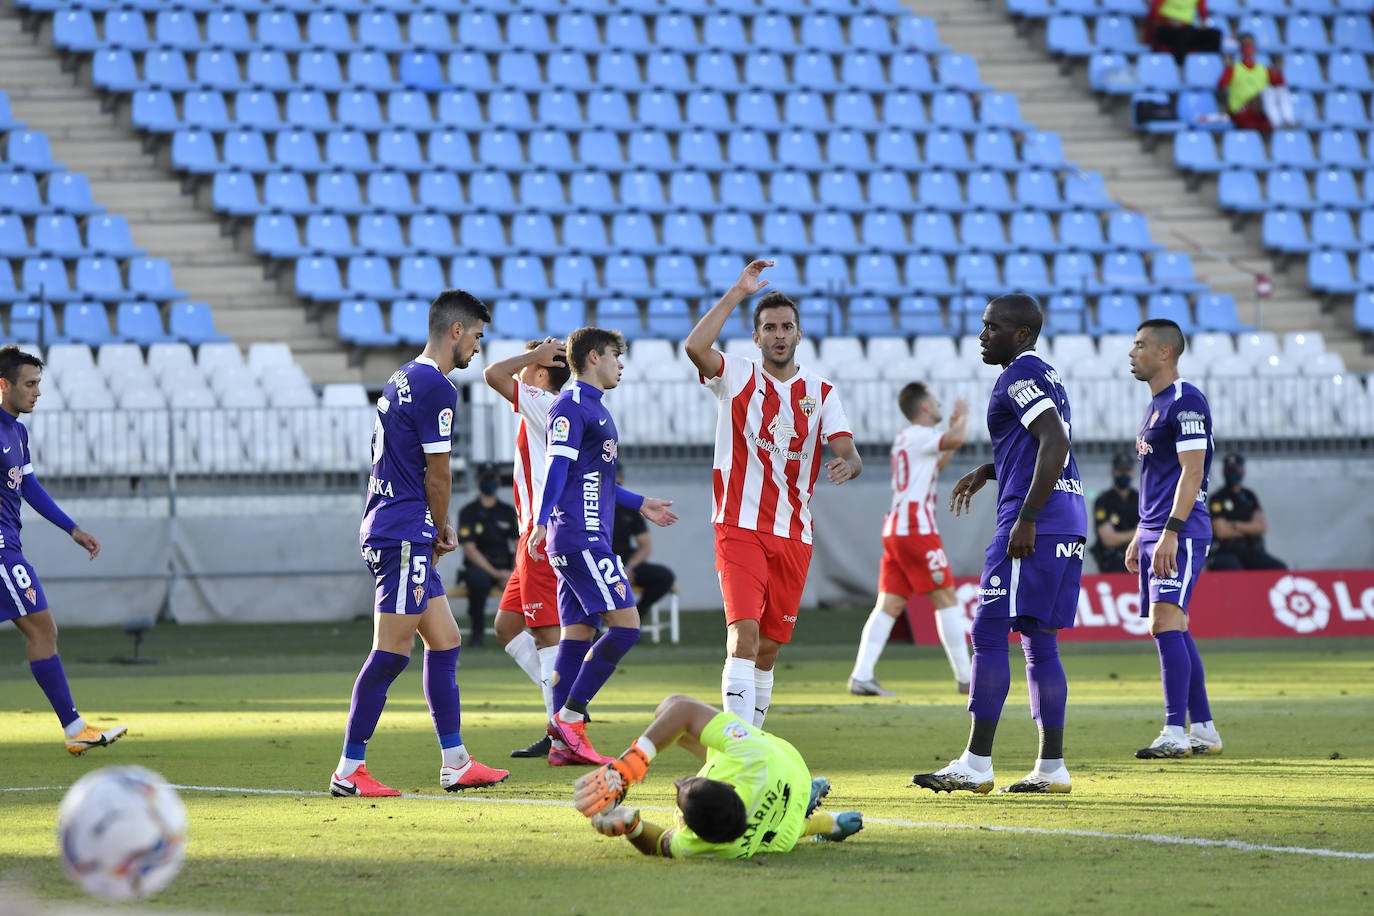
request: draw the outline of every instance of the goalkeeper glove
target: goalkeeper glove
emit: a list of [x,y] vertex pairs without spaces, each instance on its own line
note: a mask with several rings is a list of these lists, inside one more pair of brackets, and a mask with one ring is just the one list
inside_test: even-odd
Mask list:
[[591,824],[596,831],[607,837],[625,836],[630,840],[638,837],[644,828],[638,809],[616,806],[591,815]]
[[579,811],[589,817],[607,808],[617,805],[624,799],[629,786],[637,784],[645,778],[649,764],[649,757],[635,743],[621,757],[613,760],[574,782],[574,802]]

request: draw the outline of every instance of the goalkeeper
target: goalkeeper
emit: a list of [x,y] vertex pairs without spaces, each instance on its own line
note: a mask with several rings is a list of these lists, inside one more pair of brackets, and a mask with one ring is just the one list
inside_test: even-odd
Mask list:
[[[788,742],[742,721],[739,717],[683,695],[671,695],[659,705],[654,721],[623,755],[575,782],[575,804],[597,831],[607,836],[624,836],[644,855],[672,857],[748,858],[760,852],[788,852],[804,835],[839,842],[862,829],[862,815],[855,810],[832,815],[815,810],[831,787],[822,776],[813,780],[799,752]],[[674,781],[677,788],[675,826],[665,828],[642,820],[638,810],[621,805],[629,787],[642,781],[655,754],[675,742],[705,762],[697,774]]]

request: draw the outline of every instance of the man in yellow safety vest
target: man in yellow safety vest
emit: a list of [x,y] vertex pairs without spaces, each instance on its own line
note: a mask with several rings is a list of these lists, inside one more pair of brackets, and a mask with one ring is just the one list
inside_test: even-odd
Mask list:
[[1270,132],[1277,126],[1286,126],[1295,122],[1291,98],[1287,91],[1281,71],[1256,62],[1256,43],[1253,35],[1244,34],[1239,37],[1240,59],[1232,62],[1224,69],[1216,89],[1236,128]]

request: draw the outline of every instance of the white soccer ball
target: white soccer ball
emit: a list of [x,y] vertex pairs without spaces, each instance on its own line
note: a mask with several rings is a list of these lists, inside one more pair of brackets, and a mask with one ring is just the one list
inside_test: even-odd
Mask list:
[[175,790],[158,774],[140,766],[122,765],[97,769],[81,777],[67,793],[59,806],[57,832],[62,860],[68,875],[88,893],[102,899],[128,900],[149,896],[165,888],[180,870],[186,850],[187,812]]

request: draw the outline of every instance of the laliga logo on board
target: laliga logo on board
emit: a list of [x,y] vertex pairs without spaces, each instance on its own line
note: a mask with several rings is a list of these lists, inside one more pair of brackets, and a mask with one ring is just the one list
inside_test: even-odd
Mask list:
[[1279,622],[1300,634],[1308,634],[1325,628],[1330,618],[1331,602],[1324,592],[1310,579],[1289,575],[1281,578],[1270,590],[1269,599],[1275,617]]

